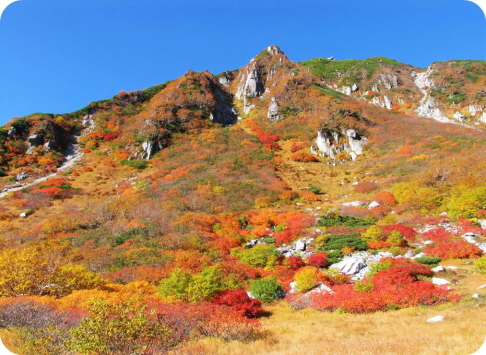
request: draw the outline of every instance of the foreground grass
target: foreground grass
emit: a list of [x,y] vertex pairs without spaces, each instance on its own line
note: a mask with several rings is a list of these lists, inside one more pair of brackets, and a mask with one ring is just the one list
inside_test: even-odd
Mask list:
[[[213,339],[206,339],[187,345],[180,353],[233,354],[382,354],[471,354],[480,348],[486,338],[486,289],[476,290],[480,286],[486,283],[486,276],[475,273],[471,266],[465,266],[463,261],[449,261],[443,265],[456,265],[460,268],[437,276],[459,281],[455,289],[464,297],[461,302],[454,304],[450,303],[434,307],[416,307],[397,311],[358,315],[321,312],[312,310],[294,311],[283,302],[267,307],[272,314],[270,317],[262,320],[262,334],[259,339],[249,343],[233,342],[226,343]],[[426,323],[427,319],[439,315],[445,316],[445,321],[438,323]],[[481,294],[479,300],[470,298],[473,293]]]

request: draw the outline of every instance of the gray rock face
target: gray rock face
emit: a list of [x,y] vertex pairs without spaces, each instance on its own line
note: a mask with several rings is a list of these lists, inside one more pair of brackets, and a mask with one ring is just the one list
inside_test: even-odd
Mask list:
[[49,141],[45,143],[44,144],[45,149],[46,147],[46,151],[51,151],[49,150],[55,149],[55,143],[54,143],[50,141]]
[[219,83],[223,85],[223,86],[227,86],[230,82],[230,81],[227,77],[223,75],[224,76],[219,77],[218,79]]
[[12,137],[16,134],[16,130],[15,127],[11,126],[8,131],[7,135],[9,136],[7,137]]
[[19,174],[13,179],[16,181],[21,181],[26,179],[27,177],[28,179],[28,174],[25,172],[23,172]]
[[352,159],[356,160],[358,155],[362,155],[364,145],[368,142],[367,138],[358,134],[355,129],[349,129],[341,133],[335,132],[325,132],[319,131],[317,136],[316,143],[318,150],[317,155],[330,158],[335,159],[337,154],[344,151],[349,153]]
[[142,145],[142,148],[144,152],[142,154],[142,159],[144,159],[149,160],[153,154],[158,153],[156,152],[160,151],[160,146],[158,142],[145,141]]
[[235,96],[239,99],[241,99],[246,96],[249,97],[258,97],[262,95],[265,91],[264,84],[258,71],[255,63],[253,61],[246,69],[246,74],[242,76],[237,92]]
[[390,90],[398,86],[398,77],[395,75],[387,74],[383,73],[381,74],[380,75],[378,81],[380,85],[384,86],[387,90]]
[[466,117],[465,115],[458,111],[457,110],[453,116],[455,119],[461,122],[464,122]]
[[268,118],[275,121],[279,120],[278,109],[278,105],[275,98],[273,97],[272,97],[268,112]]

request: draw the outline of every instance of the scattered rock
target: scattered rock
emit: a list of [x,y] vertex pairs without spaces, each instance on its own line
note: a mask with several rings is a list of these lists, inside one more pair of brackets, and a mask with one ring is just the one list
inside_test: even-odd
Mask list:
[[445,279],[441,278],[437,278],[433,277],[432,279],[432,283],[436,285],[447,285],[451,284],[451,282]]
[[443,267],[439,265],[439,266],[436,267],[431,270],[435,273],[441,272],[445,272],[445,271],[444,267]]
[[19,214],[19,217],[24,218],[28,217],[27,216],[27,213],[25,212],[23,212]]
[[442,316],[438,316],[430,318],[426,321],[429,323],[436,323],[444,321],[446,319]]

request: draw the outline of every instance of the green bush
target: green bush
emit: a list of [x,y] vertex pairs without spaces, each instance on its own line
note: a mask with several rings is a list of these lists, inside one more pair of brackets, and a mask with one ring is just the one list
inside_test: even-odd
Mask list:
[[158,293],[163,297],[171,297],[181,301],[187,301],[188,297],[188,293],[187,291],[192,281],[193,275],[187,272],[186,272],[179,268],[173,270],[168,278],[161,280],[158,289]]
[[483,274],[486,274],[486,257],[483,257],[479,259],[474,263],[474,265],[479,272]]
[[332,235],[328,236],[326,241],[324,245],[321,249],[328,251],[338,250],[341,251],[343,247],[349,247],[359,251],[367,250],[368,248],[367,244],[362,240],[362,238],[357,236],[357,234],[349,234],[347,235]]
[[436,265],[438,264],[443,260],[439,257],[435,257],[423,256],[425,257],[421,257],[414,259],[417,262],[426,265]]
[[162,296],[176,299],[182,301],[190,301],[195,302],[207,300],[212,298],[219,292],[232,287],[227,284],[222,271],[217,264],[213,266],[202,269],[201,273],[194,275],[177,268],[173,270],[169,277],[161,281],[158,288],[158,293]]
[[349,228],[359,228],[366,227],[370,226],[374,224],[374,222],[366,219],[349,216],[341,216],[336,212],[331,212],[319,218],[319,225],[325,227],[341,226],[345,226]]
[[141,170],[145,169],[148,165],[149,162],[145,160],[131,160],[123,159],[125,160],[121,160],[120,163],[125,166],[127,166]]
[[254,297],[264,302],[270,302],[280,298],[282,292],[282,288],[277,282],[277,278],[265,278],[261,279],[258,279],[251,282],[251,292]]
[[327,261],[329,265],[335,264],[341,261],[343,257],[342,251],[340,250],[334,250],[332,251],[327,251],[328,257],[327,256]]
[[260,244],[250,249],[242,249],[235,248],[231,250],[231,255],[240,259],[242,263],[246,263],[252,266],[261,268],[275,266],[279,255],[276,249],[273,245],[268,245]]

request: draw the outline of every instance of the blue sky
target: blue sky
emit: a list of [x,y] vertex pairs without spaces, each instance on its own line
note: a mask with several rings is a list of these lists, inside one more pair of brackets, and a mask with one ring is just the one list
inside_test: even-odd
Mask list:
[[376,56],[385,56],[420,67],[425,67],[435,61],[454,59],[486,59],[486,23],[484,15],[475,4],[461,0],[302,0],[298,1],[282,0],[180,0],[176,1],[154,0],[22,0],[7,8],[0,22],[0,125],[13,117],[38,112],[66,113],[82,108],[92,101],[109,98],[122,90],[128,91],[145,88],[180,76],[189,69],[210,71],[216,73],[241,67],[264,48],[271,44],[279,45],[292,61],[299,61],[321,56],[334,56],[338,59],[365,58]]

